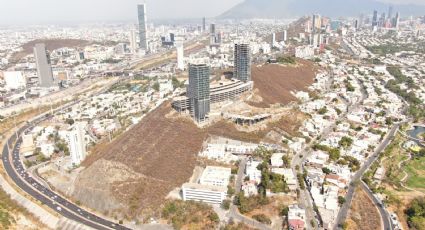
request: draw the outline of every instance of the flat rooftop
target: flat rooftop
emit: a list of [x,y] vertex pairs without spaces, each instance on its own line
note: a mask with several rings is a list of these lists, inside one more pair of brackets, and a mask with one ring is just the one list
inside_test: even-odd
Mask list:
[[231,174],[231,169],[229,168],[220,167],[212,166],[207,166],[204,170],[200,178],[200,181],[213,181],[211,180],[219,181],[228,181]]

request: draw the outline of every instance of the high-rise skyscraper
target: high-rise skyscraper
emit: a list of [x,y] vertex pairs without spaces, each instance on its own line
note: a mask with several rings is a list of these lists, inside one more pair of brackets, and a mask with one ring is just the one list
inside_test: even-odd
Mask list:
[[395,17],[394,20],[393,24],[394,28],[398,29],[399,28],[400,16],[399,12],[397,12]]
[[207,18],[203,17],[202,24],[202,31],[205,32],[206,30],[206,19]]
[[385,13],[382,13],[379,21],[379,27],[385,27],[386,17]]
[[313,33],[314,33],[318,32],[321,28],[321,16],[317,14],[314,14],[313,16],[312,25]]
[[175,43],[177,51],[177,68],[181,70],[183,70],[185,69],[184,62],[184,53],[183,40],[179,38],[175,41]]
[[137,44],[136,35],[136,31],[132,30],[130,32],[129,42],[130,40],[130,49],[133,54],[137,52]]
[[78,165],[85,159],[86,155],[86,146],[84,136],[85,132],[84,128],[84,124],[78,122],[73,125],[71,132],[70,130],[66,135],[66,141],[67,141],[71,157],[71,161],[73,165]]
[[207,116],[210,111],[210,82],[209,78],[210,74],[210,68],[205,64],[189,64],[189,76],[188,97],[189,97],[192,110],[192,114],[194,118],[197,122],[201,122],[206,120]]
[[363,27],[364,21],[364,14],[362,14],[364,13],[360,14],[359,21],[359,26],[358,24],[359,28]]
[[146,51],[148,50],[147,35],[147,26],[146,21],[147,23],[146,10],[146,6],[145,4],[141,4],[139,5],[138,6],[138,17],[139,27],[140,49],[142,49]]
[[234,48],[234,78],[235,78],[241,81],[246,82],[251,81],[251,54],[249,44],[237,43]]
[[283,38],[282,38],[285,43],[287,40],[287,30],[284,30],[283,33]]
[[372,27],[378,26],[378,12],[375,10],[374,9],[372,20]]
[[211,24],[210,27],[210,45],[216,44],[216,26],[215,24]]
[[48,88],[54,86],[54,82],[52,70],[50,60],[50,56],[46,51],[46,49],[45,44],[40,43],[35,45],[34,49],[34,53],[37,69],[37,73],[39,81],[40,87],[44,87]]
[[393,6],[390,5],[389,7],[388,14],[388,19],[391,19],[392,17],[393,10]]
[[272,36],[271,42],[271,46],[272,48],[275,47],[276,43],[276,33],[273,33]]

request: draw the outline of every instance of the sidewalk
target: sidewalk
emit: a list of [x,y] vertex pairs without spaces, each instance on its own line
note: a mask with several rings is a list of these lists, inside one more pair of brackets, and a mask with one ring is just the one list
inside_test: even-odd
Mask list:
[[23,196],[14,190],[3,177],[4,176],[0,176],[0,185],[5,192],[11,196],[11,199],[15,200],[18,203],[25,208],[37,218],[44,224],[48,227],[52,229],[56,229],[60,220],[58,217],[45,210],[41,207]]

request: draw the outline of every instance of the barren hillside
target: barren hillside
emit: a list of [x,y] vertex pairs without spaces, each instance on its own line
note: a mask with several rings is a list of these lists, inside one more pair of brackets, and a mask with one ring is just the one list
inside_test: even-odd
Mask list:
[[46,45],[46,49],[49,51],[65,47],[75,48],[73,47],[83,47],[89,45],[91,42],[85,40],[75,39],[38,39],[29,42],[23,45],[22,48],[23,50],[12,55],[11,60],[12,62],[16,62],[27,55],[33,53],[33,49],[35,45],[36,44],[40,43],[44,43]]
[[307,91],[307,87],[313,83],[315,75],[317,69],[312,62],[298,59],[297,61],[298,65],[288,66],[284,66],[276,64],[267,64],[260,67],[252,67],[252,78],[254,82],[254,88],[259,89],[259,94],[263,100],[261,103],[249,103],[255,106],[262,107],[267,107],[272,104],[281,103],[285,104],[297,99],[291,94],[291,91],[295,92],[298,91]]
[[[123,134],[111,143],[105,143],[97,145],[93,152],[82,164],[86,167],[77,178],[73,198],[92,208],[105,212],[113,210],[122,211],[130,216],[134,216],[147,209],[157,207],[163,203],[166,196],[172,189],[180,186],[190,178],[196,163],[196,157],[202,146],[203,141],[210,135],[221,136],[233,139],[257,143],[263,140],[270,140],[268,135],[271,131],[279,133],[285,132],[296,136],[299,127],[307,116],[297,110],[289,110],[278,120],[269,124],[262,129],[251,133],[239,131],[232,122],[222,120],[204,129],[198,128],[191,120],[173,115],[170,103],[166,102],[158,108],[147,115],[139,124],[129,131]],[[262,104],[283,103],[289,102],[294,99],[288,92],[292,90],[300,90],[312,83],[313,75],[312,64],[305,63],[302,67],[283,67],[276,65],[270,65],[260,68],[254,68],[254,80],[264,100]]]
[[349,211],[349,215],[347,221],[348,225],[348,229],[352,229],[371,230],[376,230],[381,229],[381,221],[379,213],[377,209],[374,205],[364,190],[360,188],[357,188],[354,198]]

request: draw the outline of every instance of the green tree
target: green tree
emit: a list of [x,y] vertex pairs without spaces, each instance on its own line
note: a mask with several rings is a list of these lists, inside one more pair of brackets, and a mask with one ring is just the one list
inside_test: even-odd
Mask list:
[[346,199],[342,196],[338,196],[338,201],[339,205],[343,205],[346,201]]
[[159,82],[155,82],[152,87],[154,90],[158,92],[160,89],[160,87]]
[[231,201],[227,199],[225,201],[224,199],[221,205],[222,208],[226,210],[229,210],[230,208]]

